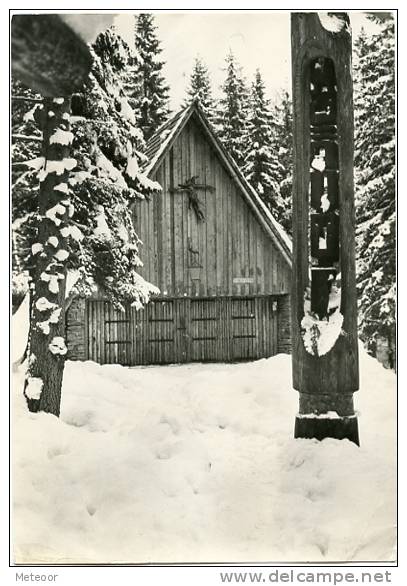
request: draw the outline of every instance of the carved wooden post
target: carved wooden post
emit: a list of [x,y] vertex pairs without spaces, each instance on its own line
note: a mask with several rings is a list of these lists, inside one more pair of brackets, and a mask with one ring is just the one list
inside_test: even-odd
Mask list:
[[315,13],[293,13],[291,22],[294,128],[293,240],[292,340],[293,344],[293,386],[299,393],[299,411],[295,425],[295,437],[322,439],[328,437],[340,439],[347,438],[358,444],[358,425],[353,406],[353,394],[358,388],[358,355],[354,220],[353,161],[353,110],[351,66],[351,36],[348,16],[344,13],[326,13],[320,16]]

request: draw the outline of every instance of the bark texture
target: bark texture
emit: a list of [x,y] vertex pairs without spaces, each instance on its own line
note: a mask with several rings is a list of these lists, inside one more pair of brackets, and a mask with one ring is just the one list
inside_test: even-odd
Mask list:
[[[38,237],[32,251],[31,284],[31,305],[28,373],[24,391],[30,411],[43,411],[60,416],[61,389],[66,351],[64,342],[65,326],[65,297],[70,219],[74,211],[70,202],[68,181],[69,169],[75,165],[75,161],[69,158],[71,140],[69,119],[70,105],[69,99],[45,99],[43,108],[36,112],[37,119],[43,131],[43,161],[39,171]],[[41,394],[32,392],[41,385],[42,380]]]

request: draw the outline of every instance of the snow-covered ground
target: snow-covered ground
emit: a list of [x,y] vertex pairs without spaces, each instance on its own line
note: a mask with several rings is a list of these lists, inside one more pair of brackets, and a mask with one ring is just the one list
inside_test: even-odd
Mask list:
[[360,448],[345,440],[293,440],[293,426],[299,397],[291,388],[290,356],[282,355],[251,363],[232,365],[221,364],[131,368],[68,362],[65,374],[61,420],[49,415],[28,413],[21,395],[21,371],[15,375],[13,446],[14,478],[14,560],[22,563],[139,562],[327,561],[390,560],[395,558],[395,375],[361,351],[361,391],[355,395],[359,412]]

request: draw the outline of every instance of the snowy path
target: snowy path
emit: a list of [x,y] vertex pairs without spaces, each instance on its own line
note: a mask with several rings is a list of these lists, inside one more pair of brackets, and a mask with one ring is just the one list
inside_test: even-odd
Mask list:
[[68,363],[65,377],[61,421],[49,415],[27,413],[20,396],[16,392],[14,418],[14,525],[15,559],[21,562],[157,562],[390,560],[394,557],[395,489],[395,376],[363,353],[361,357],[362,390],[357,396],[361,442],[361,449],[346,441],[326,440],[322,442],[291,439],[298,397],[290,388],[290,357],[283,355],[253,363],[236,365],[193,365],[128,369],[116,366],[99,366],[92,363]]

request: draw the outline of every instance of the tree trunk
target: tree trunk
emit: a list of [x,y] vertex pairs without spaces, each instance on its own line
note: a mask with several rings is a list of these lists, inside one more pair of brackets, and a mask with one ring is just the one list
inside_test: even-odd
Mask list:
[[38,227],[37,240],[32,249],[31,286],[31,303],[28,371],[24,391],[30,411],[43,411],[60,416],[61,391],[65,357],[67,351],[64,340],[65,328],[65,298],[68,251],[68,239],[70,232],[70,219],[73,213],[73,208],[69,198],[68,173],[76,164],[75,160],[68,158],[71,147],[72,137],[69,120],[70,100],[66,98],[44,99],[44,107],[36,112],[36,118],[43,131],[43,159],[39,174],[40,183],[39,192]]

